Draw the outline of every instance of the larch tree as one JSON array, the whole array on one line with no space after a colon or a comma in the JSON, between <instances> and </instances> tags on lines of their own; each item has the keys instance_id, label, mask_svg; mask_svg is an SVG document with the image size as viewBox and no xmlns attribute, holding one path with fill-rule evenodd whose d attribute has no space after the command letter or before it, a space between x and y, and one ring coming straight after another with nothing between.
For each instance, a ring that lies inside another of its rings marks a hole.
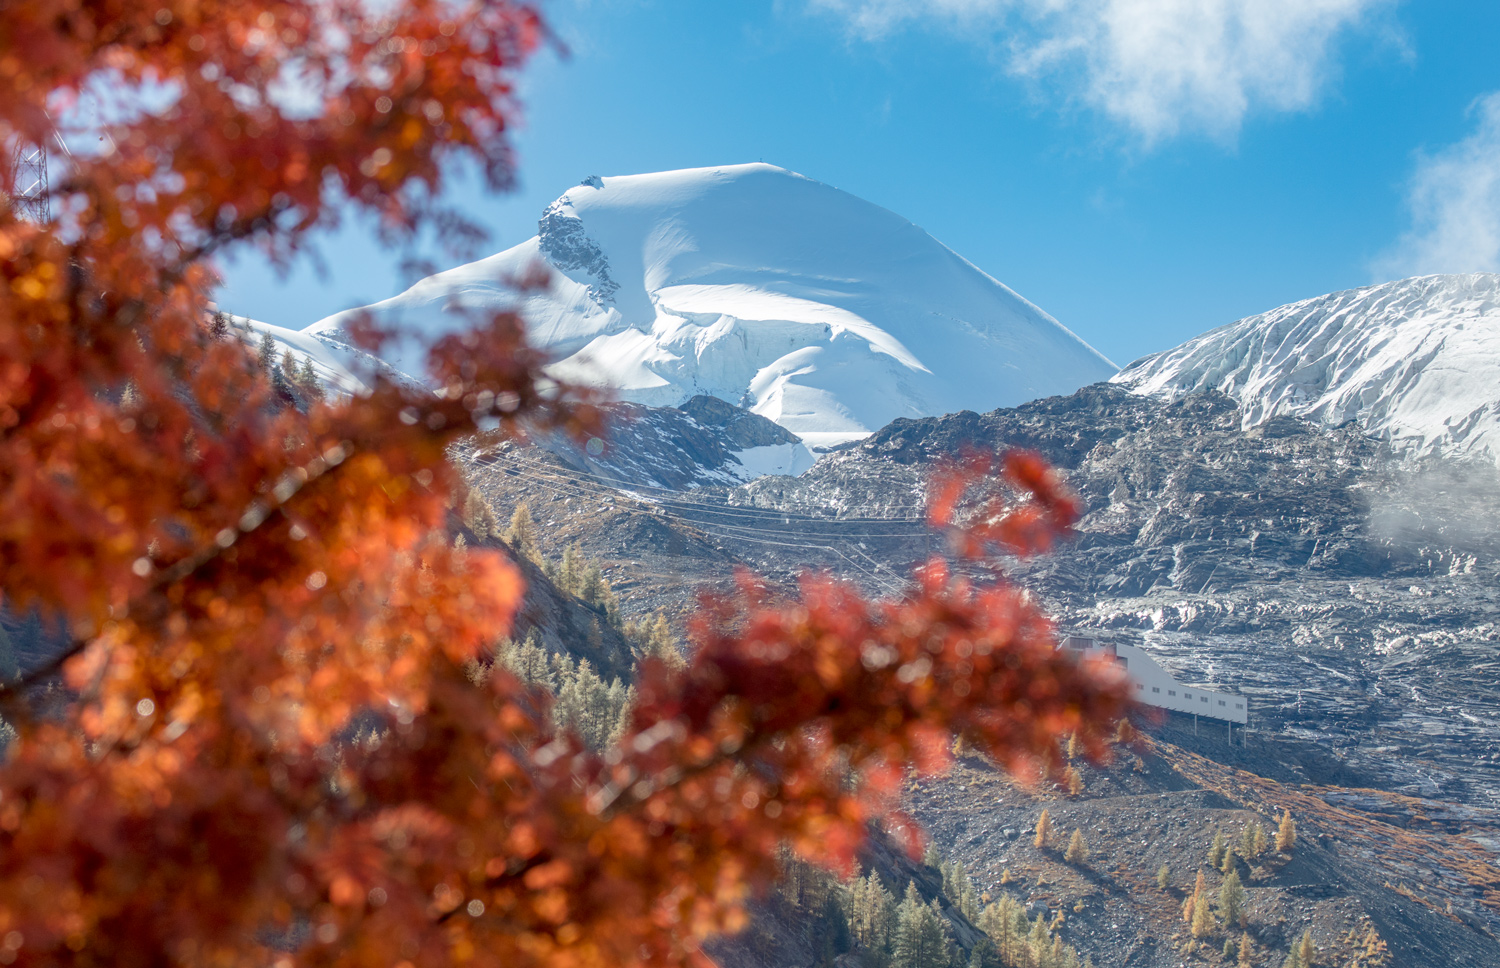
<instances>
[{"instance_id":1,"label":"larch tree","mask_svg":"<svg viewBox=\"0 0 1500 968\"><path fill-rule=\"evenodd\" d=\"M1248 913L1248 901L1246 892L1236 870L1231 870L1223 880L1218 895L1218 910L1226 926L1245 927Z\"/></svg>"},{"instance_id":2,"label":"larch tree","mask_svg":"<svg viewBox=\"0 0 1500 968\"><path fill-rule=\"evenodd\" d=\"M704 941L745 924L747 898L776 878L783 844L808 861L846 870L874 818L911 831L890 809L908 769L941 769L954 734L1012 771L1061 772L1060 738L1076 732L1084 754L1101 756L1129 695L1119 672L1057 653L1047 618L1014 586L970 581L945 561L927 563L901 598L876 602L830 577L808 576L788 602L747 577L706 602L692 622L693 660L683 669L647 662L621 739L602 754L552 726L545 696L500 665L476 682L470 671L508 633L523 587L507 555L454 545L449 530L466 490L448 455L456 443L517 421L578 434L599 431L596 410L546 382L513 312L482 313L429 347L425 389L364 373L368 391L289 408L275 399L265 359L213 322L214 258L253 246L285 266L349 207L373 215L393 245L424 231L463 239L470 228L442 203L447 171L464 164L497 189L511 184L515 73L549 35L535 8L513 0L161 0L148 4L13 0L0 36L0 584L6 608L43 614L62 632L51 657L0 690L4 714L18 730L0 774L0 930L27 965L555 966L665 964L700 960ZM933 481L930 517L961 559L1043 551L1070 527L1079 505L1037 457L971 457ZM51 217L21 219L12 146L55 144L58 132L75 147L52 178ZM345 333L353 346L376 353L391 334L359 321Z\"/></svg>"},{"instance_id":3,"label":"larch tree","mask_svg":"<svg viewBox=\"0 0 1500 968\"><path fill-rule=\"evenodd\" d=\"M1088 856L1088 847L1080 829L1075 828L1070 839L1063 858L1068 864L1081 865L1086 861Z\"/></svg>"},{"instance_id":4,"label":"larch tree","mask_svg":"<svg viewBox=\"0 0 1500 968\"><path fill-rule=\"evenodd\" d=\"M1034 846L1041 850L1045 848L1050 844L1052 825L1049 811L1044 807L1035 825Z\"/></svg>"},{"instance_id":5,"label":"larch tree","mask_svg":"<svg viewBox=\"0 0 1500 968\"><path fill-rule=\"evenodd\" d=\"M1297 831L1296 824L1290 814L1289 810L1284 810L1275 838L1275 848L1278 853L1285 854L1290 854L1296 843Z\"/></svg>"}]
</instances>

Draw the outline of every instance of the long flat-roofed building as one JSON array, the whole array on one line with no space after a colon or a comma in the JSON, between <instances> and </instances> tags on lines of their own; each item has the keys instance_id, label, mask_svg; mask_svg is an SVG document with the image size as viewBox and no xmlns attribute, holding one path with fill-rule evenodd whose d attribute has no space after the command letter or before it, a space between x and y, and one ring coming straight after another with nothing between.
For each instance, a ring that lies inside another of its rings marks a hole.
<instances>
[{"instance_id":1,"label":"long flat-roofed building","mask_svg":"<svg viewBox=\"0 0 1500 968\"><path fill-rule=\"evenodd\" d=\"M1150 655L1138 647L1077 634L1069 634L1060 641L1059 648L1083 656L1102 652L1124 667L1134 684L1136 699L1141 703L1180 713L1194 714L1239 724L1248 723L1247 698L1242 695L1220 692L1180 683Z\"/></svg>"}]
</instances>

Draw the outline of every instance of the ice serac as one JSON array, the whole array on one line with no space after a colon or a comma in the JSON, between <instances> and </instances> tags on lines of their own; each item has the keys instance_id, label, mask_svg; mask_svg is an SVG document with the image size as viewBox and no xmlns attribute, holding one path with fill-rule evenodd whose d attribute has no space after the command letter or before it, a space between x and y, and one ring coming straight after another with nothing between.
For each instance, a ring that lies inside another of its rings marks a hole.
<instances>
[{"instance_id":1,"label":"ice serac","mask_svg":"<svg viewBox=\"0 0 1500 968\"><path fill-rule=\"evenodd\" d=\"M1247 427L1280 415L1296 415L1333 427L1353 422L1410 453L1480 458L1500 462L1500 274L1480 274L1423 276L1309 299L1238 321L1130 365L1114 379L1140 393L1171 399L1208 389L1221 391L1240 403Z\"/></svg>"},{"instance_id":2,"label":"ice serac","mask_svg":"<svg viewBox=\"0 0 1500 968\"><path fill-rule=\"evenodd\" d=\"M550 355L554 376L608 389L625 401L676 407L698 394L710 395L770 419L818 450L863 437L899 417L918 417L967 409L988 410L1074 389L1110 377L1116 367L1055 320L903 218L840 190L775 166L758 164L584 180L547 207L535 238L486 259L427 278L397 297L368 308L380 321L408 326L427 338L462 324L467 312L517 304L511 283L539 261L553 269L552 288L523 300L531 341ZM421 372L417 340L391 352L387 362L413 375ZM314 324L308 332L335 333L350 317L345 313Z\"/></svg>"}]
</instances>

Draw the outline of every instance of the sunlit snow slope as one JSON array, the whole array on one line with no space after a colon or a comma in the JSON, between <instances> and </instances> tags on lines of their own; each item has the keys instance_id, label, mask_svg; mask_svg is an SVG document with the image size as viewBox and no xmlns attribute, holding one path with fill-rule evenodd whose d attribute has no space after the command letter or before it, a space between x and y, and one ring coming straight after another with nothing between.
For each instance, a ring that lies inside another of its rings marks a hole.
<instances>
[{"instance_id":1,"label":"sunlit snow slope","mask_svg":"<svg viewBox=\"0 0 1500 968\"><path fill-rule=\"evenodd\" d=\"M587 180L558 199L541 218L538 236L498 255L427 278L398 296L369 308L383 322L410 326L427 338L462 324L461 310L505 306L515 298L507 284L540 259L556 270L552 291L528 299L525 308L531 340L555 359L550 372L567 380L608 388L625 401L672 407L701 392L750 409L822 448L865 436L893 419L1008 406L1109 378L1116 368L1062 325L903 218L839 190L780 168L758 164ZM416 341L387 354L388 363L415 376L421 369ZM307 332L335 335L350 313L318 321Z\"/></svg>"},{"instance_id":2,"label":"sunlit snow slope","mask_svg":"<svg viewBox=\"0 0 1500 968\"><path fill-rule=\"evenodd\" d=\"M1174 399L1199 390L1216 389L1236 399L1244 409L1247 427L1279 414L1303 416L1333 427L1352 420L1406 450L1500 460L1500 274L1429 275L1310 299L1247 318L1130 365L1114 379L1142 393Z\"/></svg>"}]
</instances>

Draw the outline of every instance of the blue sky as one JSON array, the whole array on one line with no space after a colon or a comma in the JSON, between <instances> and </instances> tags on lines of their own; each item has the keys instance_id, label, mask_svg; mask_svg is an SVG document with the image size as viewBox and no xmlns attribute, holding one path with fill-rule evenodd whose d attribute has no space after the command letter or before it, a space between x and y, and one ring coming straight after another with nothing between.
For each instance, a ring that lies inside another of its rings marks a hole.
<instances>
[{"instance_id":1,"label":"blue sky","mask_svg":"<svg viewBox=\"0 0 1500 968\"><path fill-rule=\"evenodd\" d=\"M544 6L571 55L543 55L525 74L526 120L518 135L520 189L498 198L461 184L454 195L491 233L483 255L529 238L546 203L584 177L765 160L842 188L908 218L1052 314L1120 365L1214 327L1297 299L1419 272L1500 270L1500 95L1500 4L1472 0L559 0ZM303 266L284 279L251 256L229 265L220 303L231 311L298 329L332 312L394 295L410 282L353 222L322 242L325 275Z\"/></svg>"}]
</instances>

